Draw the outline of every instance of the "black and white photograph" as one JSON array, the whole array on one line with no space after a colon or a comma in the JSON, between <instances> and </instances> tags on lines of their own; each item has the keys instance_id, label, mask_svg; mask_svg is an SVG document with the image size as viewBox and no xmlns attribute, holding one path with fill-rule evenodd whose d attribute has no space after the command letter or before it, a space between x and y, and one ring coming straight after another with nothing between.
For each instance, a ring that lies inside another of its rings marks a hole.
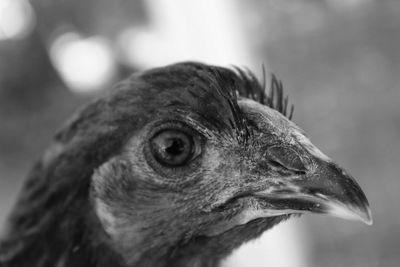
<instances>
[{"instance_id":1,"label":"black and white photograph","mask_svg":"<svg viewBox=\"0 0 400 267\"><path fill-rule=\"evenodd\" d=\"M30 0L0 0L0 267L399 267L400 262L400 0Z\"/></svg>"}]
</instances>

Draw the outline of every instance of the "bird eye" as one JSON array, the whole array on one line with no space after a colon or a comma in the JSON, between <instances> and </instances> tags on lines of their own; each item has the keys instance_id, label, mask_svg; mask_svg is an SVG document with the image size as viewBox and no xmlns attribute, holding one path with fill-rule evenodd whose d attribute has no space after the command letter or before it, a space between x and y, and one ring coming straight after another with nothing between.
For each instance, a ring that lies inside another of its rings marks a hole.
<instances>
[{"instance_id":1,"label":"bird eye","mask_svg":"<svg viewBox=\"0 0 400 267\"><path fill-rule=\"evenodd\" d=\"M150 146L152 153L157 161L161 164L166 166L173 167L181 166L190 161L194 157L196 150L196 145L193 137L184 132L176 130L164 130L155 135L150 141Z\"/></svg>"}]
</instances>

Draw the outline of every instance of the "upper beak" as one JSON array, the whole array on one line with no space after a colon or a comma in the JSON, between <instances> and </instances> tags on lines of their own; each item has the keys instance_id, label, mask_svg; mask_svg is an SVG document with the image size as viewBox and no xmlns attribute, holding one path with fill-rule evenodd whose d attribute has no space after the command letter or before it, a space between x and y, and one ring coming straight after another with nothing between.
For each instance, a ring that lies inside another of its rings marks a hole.
<instances>
[{"instance_id":1,"label":"upper beak","mask_svg":"<svg viewBox=\"0 0 400 267\"><path fill-rule=\"evenodd\" d=\"M367 198L362 190L355 180L345 171L334 163L317 158L313 160L312 172L290 179L279 179L276 186L265 191L257 192L256 196L268 201L268 209L273 215L295 213L307 213L307 212L328 214L346 219L359 220L369 225L373 224L372 217Z\"/></svg>"}]
</instances>

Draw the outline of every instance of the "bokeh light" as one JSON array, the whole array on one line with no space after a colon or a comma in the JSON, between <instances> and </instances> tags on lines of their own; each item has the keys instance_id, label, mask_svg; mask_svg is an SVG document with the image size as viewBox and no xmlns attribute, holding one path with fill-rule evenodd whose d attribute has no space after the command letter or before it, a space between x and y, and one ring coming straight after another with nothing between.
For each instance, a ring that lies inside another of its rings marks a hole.
<instances>
[{"instance_id":1,"label":"bokeh light","mask_svg":"<svg viewBox=\"0 0 400 267\"><path fill-rule=\"evenodd\" d=\"M35 18L33 10L30 4L25 0L0 0L0 40L16 39L20 39L28 35L32 30L34 26L35 22Z\"/></svg>"},{"instance_id":2,"label":"bokeh light","mask_svg":"<svg viewBox=\"0 0 400 267\"><path fill-rule=\"evenodd\" d=\"M52 62L64 81L73 92L80 93L89 93L101 89L111 81L115 74L116 68L111 46L105 38L101 37L97 37L84 38L77 33L71 32L62 35L55 40L51 46L50 51L50 55Z\"/></svg>"},{"instance_id":3,"label":"bokeh light","mask_svg":"<svg viewBox=\"0 0 400 267\"><path fill-rule=\"evenodd\" d=\"M262 64L256 64L251 60L244 32L237 18L240 14L239 6L230 0L221 0L217 1L211 0L196 1L176 0L148 0L142 3L146 5L150 22L147 26L132 27L122 31L118 39L118 45L121 55L129 65L133 65L140 68L146 68L169 64L179 61L195 60L217 65L245 65L258 67Z\"/></svg>"}]
</instances>

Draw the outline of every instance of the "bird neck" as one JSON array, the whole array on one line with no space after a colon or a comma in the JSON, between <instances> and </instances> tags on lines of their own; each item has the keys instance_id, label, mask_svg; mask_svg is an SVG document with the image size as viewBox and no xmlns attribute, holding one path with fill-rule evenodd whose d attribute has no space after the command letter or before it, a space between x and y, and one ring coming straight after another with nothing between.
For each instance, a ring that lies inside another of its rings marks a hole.
<instances>
[{"instance_id":1,"label":"bird neck","mask_svg":"<svg viewBox=\"0 0 400 267\"><path fill-rule=\"evenodd\" d=\"M148 233L145 238L138 238L144 242L139 242L124 257L134 259L128 262L127 267L145 266L154 267L168 267L172 266L177 267L215 267L234 250L249 240L259 237L262 233L283 220L287 219L289 216L284 215L275 217L257 219L246 224L237 226L227 231L216 236L198 236L190 238L184 241L179 241L175 243L167 243L157 239L157 235ZM157 245L150 247L147 241L151 238ZM136 250L136 254L131 252Z\"/></svg>"},{"instance_id":2,"label":"bird neck","mask_svg":"<svg viewBox=\"0 0 400 267\"><path fill-rule=\"evenodd\" d=\"M175 235L167 236L170 231L161 225L157 227L151 227L148 223L145 227L141 227L142 223L137 225L133 222L122 229L120 233L116 229L111 233L107 233L107 240L103 239L110 249L115 252L120 256L127 267L145 266L154 267L167 267L171 266L178 267L194 266L198 267L207 266L216 266L221 257L222 253L215 253L214 248L210 244L207 237L201 237L185 239L184 237L180 238L179 235Z\"/></svg>"},{"instance_id":3,"label":"bird neck","mask_svg":"<svg viewBox=\"0 0 400 267\"><path fill-rule=\"evenodd\" d=\"M214 267L218 266L221 259L221 255L215 254L210 250L206 247L203 247L200 242L199 244L194 243L189 245L181 247L178 245L173 245L169 247L161 246L149 249L140 253L135 255L136 256L136 260L127 264L127 267L145 266L152 267ZM128 255L131 257L133 255Z\"/></svg>"}]
</instances>

